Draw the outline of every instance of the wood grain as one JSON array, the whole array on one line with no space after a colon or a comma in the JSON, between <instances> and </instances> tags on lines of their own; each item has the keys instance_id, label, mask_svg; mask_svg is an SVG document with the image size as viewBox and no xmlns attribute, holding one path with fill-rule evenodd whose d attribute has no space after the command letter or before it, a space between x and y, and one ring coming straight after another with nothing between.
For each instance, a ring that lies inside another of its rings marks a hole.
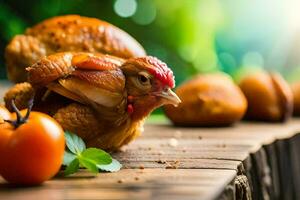
<instances>
[{"instance_id":1,"label":"wood grain","mask_svg":"<svg viewBox=\"0 0 300 200\"><path fill-rule=\"evenodd\" d=\"M298 174L300 169L300 119L293 119L284 124L275 124L242 122L231 127L219 128L194 128L174 127L169 124L146 124L144 134L138 139L122 149L122 151L114 153L114 157L118 159L123 165L123 169L116 173L100 173L96 176L83 170L70 178L62 178L60 175L38 187L31 187L25 188L11 186L0 178L0 199L169 199L281 199L300 199L300 179ZM0 94L4 92L7 87L6 83L0 86Z\"/></svg>"}]
</instances>

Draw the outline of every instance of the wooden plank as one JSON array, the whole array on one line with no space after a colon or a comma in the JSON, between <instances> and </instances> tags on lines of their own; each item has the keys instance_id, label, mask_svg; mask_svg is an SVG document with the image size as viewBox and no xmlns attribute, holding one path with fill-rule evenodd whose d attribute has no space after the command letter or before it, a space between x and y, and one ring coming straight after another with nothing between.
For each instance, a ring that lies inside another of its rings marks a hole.
<instances>
[{"instance_id":1,"label":"wooden plank","mask_svg":"<svg viewBox=\"0 0 300 200\"><path fill-rule=\"evenodd\" d=\"M196 169L191 170L181 169L146 169L142 170L124 169L117 173L106 173L98 174L95 178L91 174L83 171L75 176L68 178L57 178L47 182L40 187L18 188L12 188L5 184L0 184L0 199L49 199L164 199L168 198L177 199L212 199L217 198L219 194L223 191L224 185L228 185L236 175L235 171L231 170Z\"/></svg>"},{"instance_id":2,"label":"wooden plank","mask_svg":"<svg viewBox=\"0 0 300 200\"><path fill-rule=\"evenodd\" d=\"M217 139L221 141L231 139L235 140L242 143L249 143L250 145L259 147L264 144L269 144L273 142L277 139L289 138L296 134L300 128L299 119L292 119L285 123L271 123L245 122L234 125L236 126L221 128L198 128L172 127L168 124L155 125L148 125L151 127L151 131L145 132L143 135L144 138L164 138L172 138L170 137L179 138L177 137L184 138L195 139L200 138L204 140L213 138ZM253 148L253 152L258 149Z\"/></svg>"}]
</instances>

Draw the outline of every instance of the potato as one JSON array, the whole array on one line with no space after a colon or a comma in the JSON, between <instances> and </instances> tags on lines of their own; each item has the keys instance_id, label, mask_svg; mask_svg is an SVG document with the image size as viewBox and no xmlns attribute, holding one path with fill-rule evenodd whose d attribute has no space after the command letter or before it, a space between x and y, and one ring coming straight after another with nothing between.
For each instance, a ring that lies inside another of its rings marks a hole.
<instances>
[{"instance_id":1,"label":"potato","mask_svg":"<svg viewBox=\"0 0 300 200\"><path fill-rule=\"evenodd\" d=\"M175 125L190 126L226 126L240 120L243 116L247 107L247 102L245 97L237 85L235 85L231 78L227 75L219 73L198 75L184 83L176 89L176 93L183 102L177 107L169 106L165 106L164 110L166 114Z\"/></svg>"},{"instance_id":2,"label":"potato","mask_svg":"<svg viewBox=\"0 0 300 200\"><path fill-rule=\"evenodd\" d=\"M300 80L299 82L293 83L291 86L292 91L293 95L294 105L293 114L296 116L300 116Z\"/></svg>"},{"instance_id":3,"label":"potato","mask_svg":"<svg viewBox=\"0 0 300 200\"><path fill-rule=\"evenodd\" d=\"M262 71L256 73L250 74L244 77L239 84L240 88L244 93L247 99L248 103L248 108L245 117L250 120L278 122L287 120L291 116L293 108L293 97L292 92L289 86L279 73L270 73Z\"/></svg>"}]
</instances>

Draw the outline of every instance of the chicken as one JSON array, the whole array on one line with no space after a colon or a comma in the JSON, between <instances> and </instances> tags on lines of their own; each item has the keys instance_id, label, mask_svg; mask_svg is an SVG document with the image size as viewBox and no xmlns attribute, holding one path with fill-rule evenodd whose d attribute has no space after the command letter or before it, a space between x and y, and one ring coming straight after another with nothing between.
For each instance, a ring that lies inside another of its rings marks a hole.
<instances>
[{"instance_id":1,"label":"chicken","mask_svg":"<svg viewBox=\"0 0 300 200\"><path fill-rule=\"evenodd\" d=\"M133 58L126 60L112 56L100 54L84 53L65 52L51 55L42 59L28 68L28 81L36 92L35 105L34 110L46 110L41 107L56 107L55 112L51 114L62 126L66 130L72 131L84 139L88 146L94 146L109 150L115 150L126 144L139 135L143 128L143 124L144 120L153 109L165 104L171 104L176 105L180 103L180 100L175 93L171 90L175 85L173 73L167 66L167 65L156 58L149 56ZM27 104L28 98L25 94L19 95L16 89L12 95L13 88L6 94L5 101L8 105L12 97L18 96L19 99L17 107L21 108L25 108ZM58 96L66 100L56 100ZM19 100L24 96L24 101ZM15 87L20 87L18 83Z\"/></svg>"},{"instance_id":2,"label":"chicken","mask_svg":"<svg viewBox=\"0 0 300 200\"><path fill-rule=\"evenodd\" d=\"M6 65L8 74L8 78L14 82L25 82L27 77L25 68L33 64L42 57L58 52L72 51L81 52L97 52L114 55L119 57L126 58L145 56L145 52L141 45L127 33L108 23L94 18L83 17L76 15L66 15L52 18L44 21L26 30L25 34L15 36L6 48L5 53Z\"/></svg>"}]
</instances>

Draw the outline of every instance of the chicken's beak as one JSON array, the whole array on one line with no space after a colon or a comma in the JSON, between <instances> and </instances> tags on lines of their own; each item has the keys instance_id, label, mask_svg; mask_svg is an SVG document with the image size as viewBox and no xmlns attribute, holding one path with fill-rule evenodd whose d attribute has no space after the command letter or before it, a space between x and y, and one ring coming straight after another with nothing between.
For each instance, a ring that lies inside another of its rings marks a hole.
<instances>
[{"instance_id":1,"label":"chicken's beak","mask_svg":"<svg viewBox=\"0 0 300 200\"><path fill-rule=\"evenodd\" d=\"M168 88L166 89L161 92L154 94L157 96L162 97L163 103L164 104L171 104L175 106L176 108L180 102L181 104L181 101L179 97L169 88Z\"/></svg>"}]
</instances>

